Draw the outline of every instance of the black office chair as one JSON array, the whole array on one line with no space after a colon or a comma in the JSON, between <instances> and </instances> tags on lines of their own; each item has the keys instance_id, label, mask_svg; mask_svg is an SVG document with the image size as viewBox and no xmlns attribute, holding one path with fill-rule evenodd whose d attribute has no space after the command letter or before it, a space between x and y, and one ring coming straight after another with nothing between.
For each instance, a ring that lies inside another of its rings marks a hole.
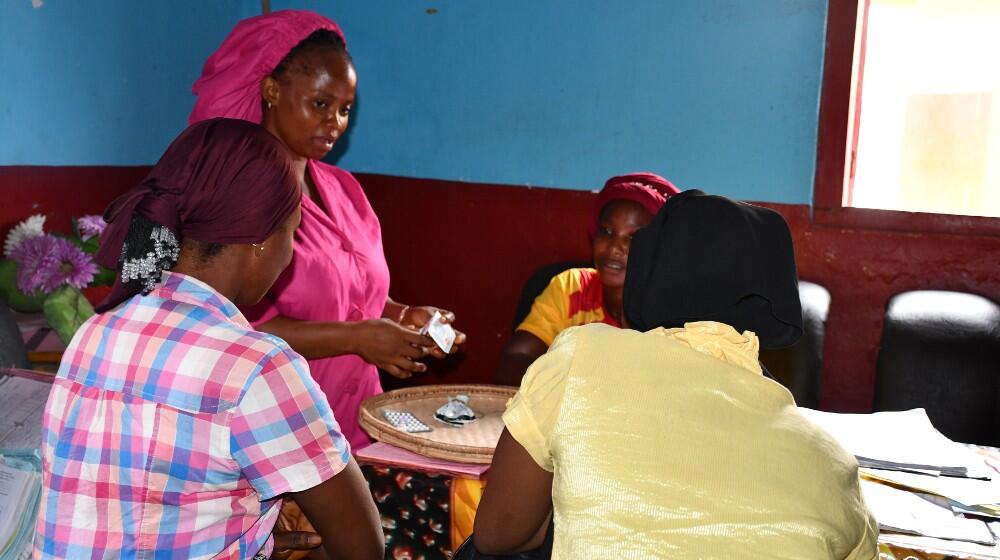
<instances>
[{"instance_id":1,"label":"black office chair","mask_svg":"<svg viewBox=\"0 0 1000 560\"><path fill-rule=\"evenodd\" d=\"M995 446L1000 445L1000 305L981 296L958 292L928 290L902 293L891 298L886 311L877 363L874 410L902 410L924 407L934 427L950 438L961 442Z\"/></svg>"},{"instance_id":2,"label":"black office chair","mask_svg":"<svg viewBox=\"0 0 1000 560\"><path fill-rule=\"evenodd\" d=\"M585 261L569 261L544 265L535 271L524 284L517 306L512 331L528 316L535 299L546 289L552 278L562 272L571 268L579 268L592 267L594 263Z\"/></svg>"},{"instance_id":3,"label":"black office chair","mask_svg":"<svg viewBox=\"0 0 1000 560\"><path fill-rule=\"evenodd\" d=\"M29 369L29 362L22 336L10 309L5 303L0 302L0 367Z\"/></svg>"},{"instance_id":4,"label":"black office chair","mask_svg":"<svg viewBox=\"0 0 1000 560\"><path fill-rule=\"evenodd\" d=\"M781 349L762 349L760 353L760 361L776 380L790 390L799 406L819 408L820 386L826 323L831 299L829 292L818 284L799 280L799 293L803 317L803 337L793 346Z\"/></svg>"}]
</instances>

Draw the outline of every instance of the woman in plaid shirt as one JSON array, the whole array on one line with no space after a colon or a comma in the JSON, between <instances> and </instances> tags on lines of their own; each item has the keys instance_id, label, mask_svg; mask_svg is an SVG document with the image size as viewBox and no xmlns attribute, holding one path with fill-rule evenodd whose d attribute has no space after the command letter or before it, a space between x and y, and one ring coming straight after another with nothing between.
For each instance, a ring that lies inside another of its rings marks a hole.
<instances>
[{"instance_id":1,"label":"woman in plaid shirt","mask_svg":"<svg viewBox=\"0 0 1000 560\"><path fill-rule=\"evenodd\" d=\"M272 534L283 497L293 497L314 524L326 550L337 558L382 558L383 539L375 506L325 397L311 377L306 361L279 338L254 330L236 307L257 303L292 258L292 235L299 222L301 191L283 144L262 128L244 121L213 119L193 126L176 139L146 179L109 206L99 263L119 269L115 289L98 314L83 325L67 349L47 403L43 426L43 493L34 546L35 558L245 558L270 556L276 548ZM298 539L306 548L320 544L316 536ZM274 558L290 551L276 550Z\"/></svg>"}]
</instances>

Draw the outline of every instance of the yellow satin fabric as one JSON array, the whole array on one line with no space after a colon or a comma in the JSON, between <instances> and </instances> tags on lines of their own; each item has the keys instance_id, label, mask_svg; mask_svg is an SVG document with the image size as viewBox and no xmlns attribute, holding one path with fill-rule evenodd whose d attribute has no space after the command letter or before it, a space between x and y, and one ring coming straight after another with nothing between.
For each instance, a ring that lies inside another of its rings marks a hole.
<instances>
[{"instance_id":1,"label":"yellow satin fabric","mask_svg":"<svg viewBox=\"0 0 1000 560\"><path fill-rule=\"evenodd\" d=\"M555 557L562 560L596 558L724 558L867 559L876 558L877 525L860 497L856 461L824 432L803 419L787 389L761 375L757 359L758 342L754 333L739 333L725 324L705 322L688 324L683 328L642 333L595 324L569 329L557 338L549 352L533 364L503 418L510 432L542 468L554 472Z\"/></svg>"}]
</instances>

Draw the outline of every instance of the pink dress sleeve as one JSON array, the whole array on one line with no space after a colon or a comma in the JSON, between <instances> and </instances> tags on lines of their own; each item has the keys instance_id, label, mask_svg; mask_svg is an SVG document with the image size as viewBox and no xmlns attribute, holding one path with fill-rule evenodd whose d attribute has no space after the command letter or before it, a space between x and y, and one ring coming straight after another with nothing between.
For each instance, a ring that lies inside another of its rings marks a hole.
<instances>
[{"instance_id":1,"label":"pink dress sleeve","mask_svg":"<svg viewBox=\"0 0 1000 560\"><path fill-rule=\"evenodd\" d=\"M326 208L326 212L308 197L303 197L301 224L295 234L293 260L261 303L243 311L256 326L279 314L306 321L359 321L380 317L388 296L389 273L383 252L380 224L359 183L349 172L317 161L310 161L308 169ZM354 449L359 449L371 442L358 424L358 411L362 400L381 392L377 369L354 354L309 361L310 371L327 397L342 431Z\"/></svg>"}]
</instances>

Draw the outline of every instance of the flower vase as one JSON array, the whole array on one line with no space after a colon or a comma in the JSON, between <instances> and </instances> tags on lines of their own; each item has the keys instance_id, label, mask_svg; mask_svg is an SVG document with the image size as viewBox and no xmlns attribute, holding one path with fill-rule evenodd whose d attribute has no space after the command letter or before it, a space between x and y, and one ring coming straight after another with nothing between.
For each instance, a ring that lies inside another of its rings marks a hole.
<instances>
[{"instance_id":1,"label":"flower vase","mask_svg":"<svg viewBox=\"0 0 1000 560\"><path fill-rule=\"evenodd\" d=\"M44 300L44 314L49 325L57 334L64 344L68 344L83 322L95 314L94 310L89 301L83 295L79 289L69 286L64 286L51 294Z\"/></svg>"}]
</instances>

